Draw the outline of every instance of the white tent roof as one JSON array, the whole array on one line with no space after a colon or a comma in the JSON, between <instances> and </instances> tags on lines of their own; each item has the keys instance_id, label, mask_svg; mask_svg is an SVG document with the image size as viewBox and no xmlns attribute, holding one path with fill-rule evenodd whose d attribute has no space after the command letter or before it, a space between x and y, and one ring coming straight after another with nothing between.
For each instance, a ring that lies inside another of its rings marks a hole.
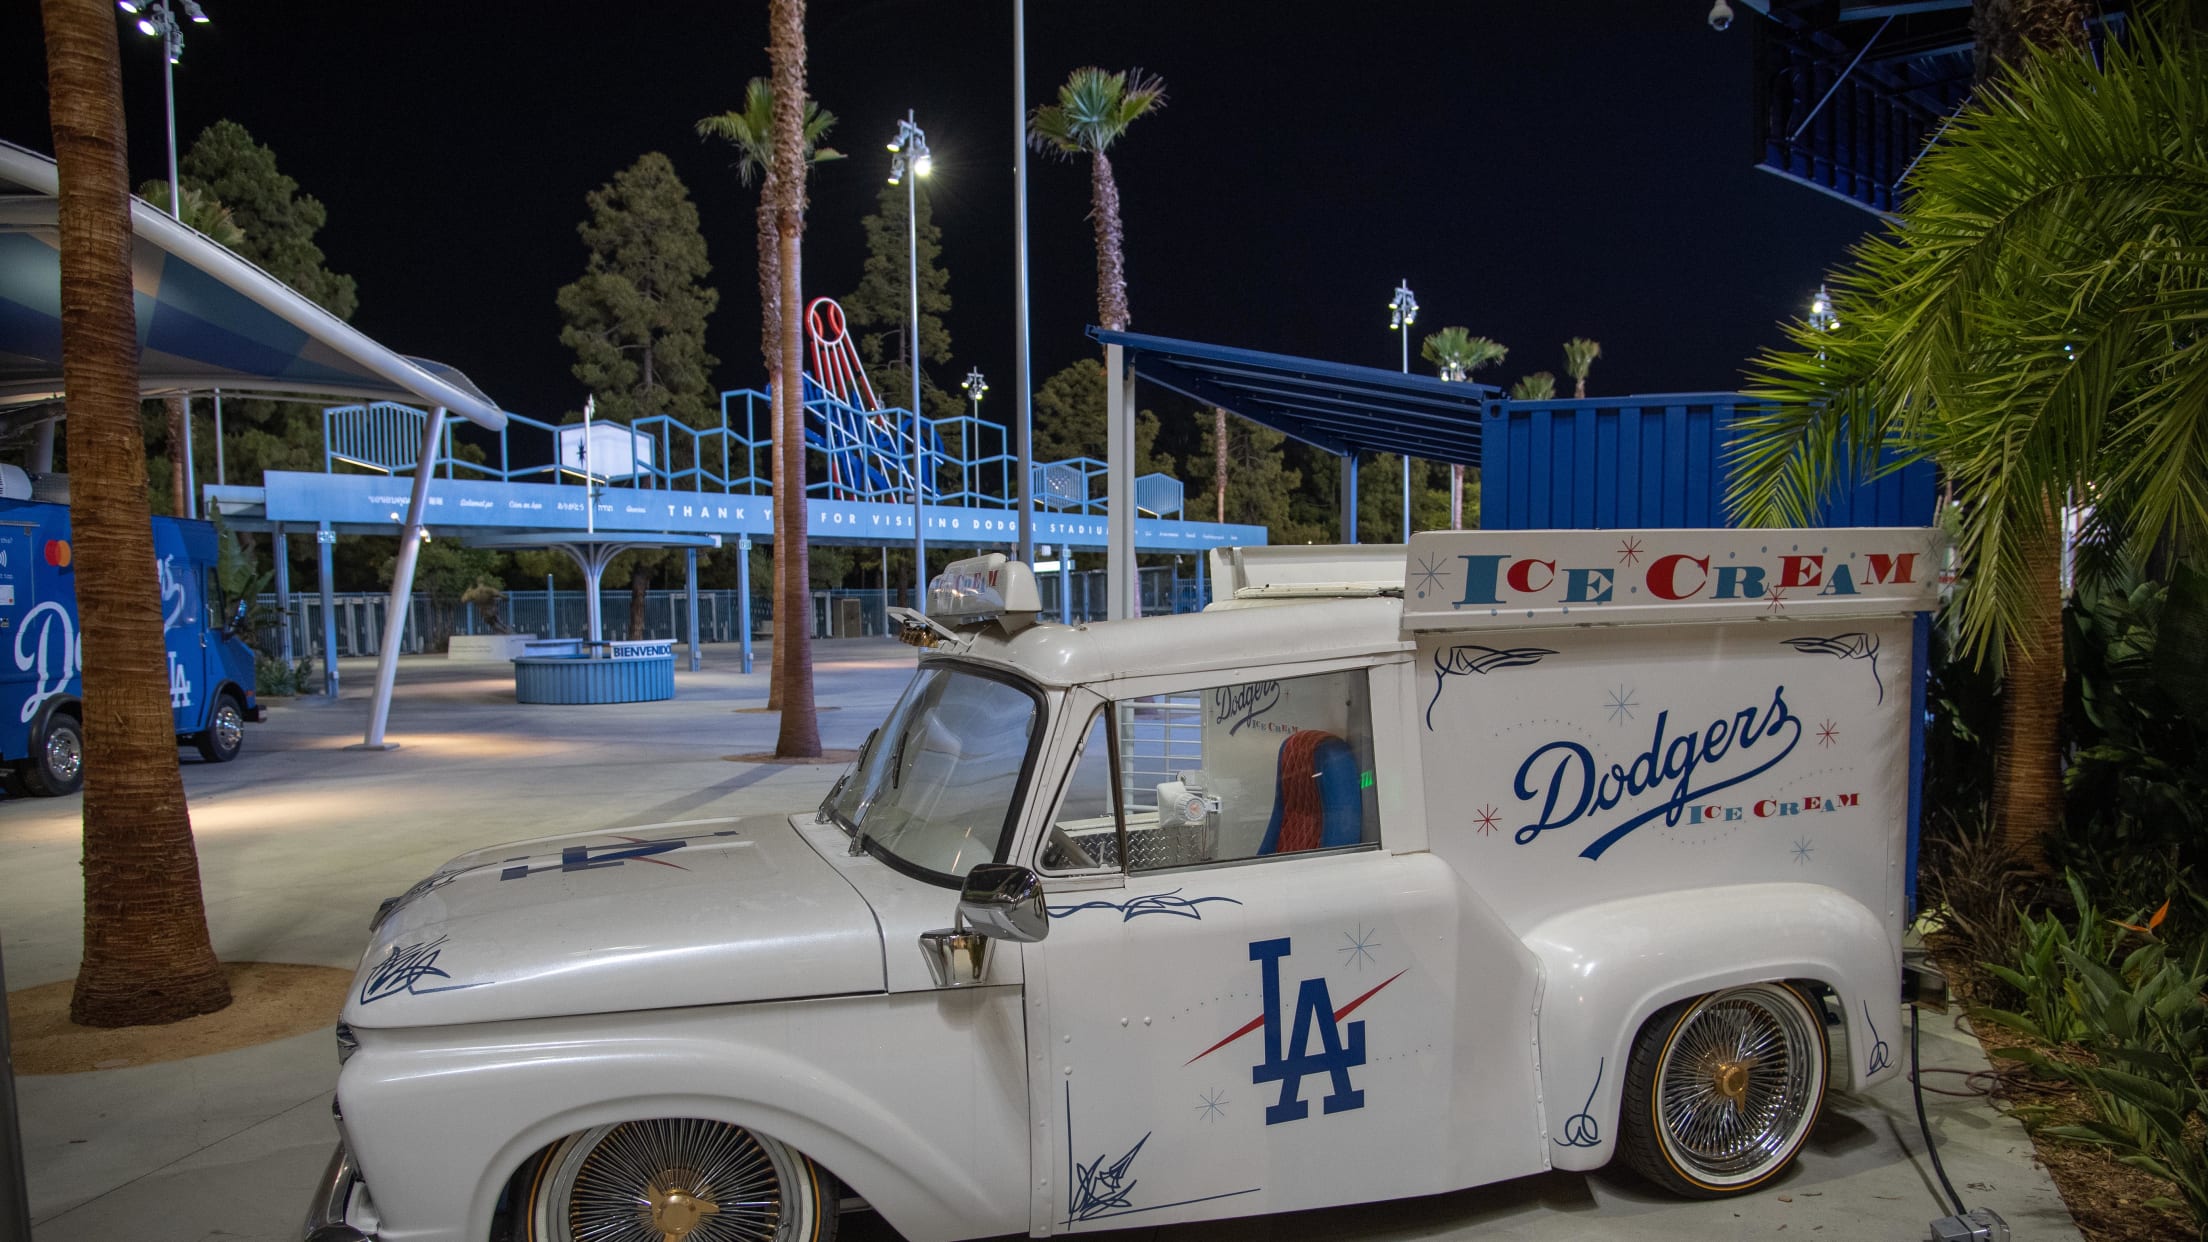
<instances>
[{"instance_id":1,"label":"white tent roof","mask_svg":"<svg viewBox=\"0 0 2208 1242\"><path fill-rule=\"evenodd\" d=\"M142 200L131 200L141 389L147 395L216 389L251 394L325 395L437 405L488 428L502 428L507 416L461 372L441 364L398 354L346 324L266 272ZM52 158L0 141L0 410L57 400L62 394L57 168Z\"/></svg>"}]
</instances>

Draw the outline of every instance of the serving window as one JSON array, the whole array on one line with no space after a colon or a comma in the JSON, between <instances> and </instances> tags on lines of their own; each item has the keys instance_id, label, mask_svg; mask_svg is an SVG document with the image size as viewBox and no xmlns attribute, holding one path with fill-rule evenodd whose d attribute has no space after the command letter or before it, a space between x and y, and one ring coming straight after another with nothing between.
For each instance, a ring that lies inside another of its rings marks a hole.
<instances>
[{"instance_id":1,"label":"serving window","mask_svg":"<svg viewBox=\"0 0 2208 1242\"><path fill-rule=\"evenodd\" d=\"M1093 717L1044 844L1041 861L1045 871L1121 870L1139 872L1375 845L1380 841L1367 670L1357 669L1308 676L1226 684L1116 701Z\"/></svg>"}]
</instances>

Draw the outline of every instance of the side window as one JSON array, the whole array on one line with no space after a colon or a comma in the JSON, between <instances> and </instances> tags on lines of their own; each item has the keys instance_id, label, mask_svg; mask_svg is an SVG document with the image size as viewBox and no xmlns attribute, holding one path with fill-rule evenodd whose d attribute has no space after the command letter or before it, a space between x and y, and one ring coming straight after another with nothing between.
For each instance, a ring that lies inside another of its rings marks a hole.
<instances>
[{"instance_id":1,"label":"side window","mask_svg":"<svg viewBox=\"0 0 2208 1242\"><path fill-rule=\"evenodd\" d=\"M1109 800L1111 746L1116 740L1128 870L1136 872L1373 845L1381 841L1373 759L1367 672L1360 669L1296 678L1230 684L1120 701L1114 705L1116 738L1109 737L1101 714L1092 727L1044 854L1045 867L1081 867L1080 855L1100 866L1119 866L1119 832Z\"/></svg>"},{"instance_id":2,"label":"side window","mask_svg":"<svg viewBox=\"0 0 2208 1242\"><path fill-rule=\"evenodd\" d=\"M1043 847L1042 864L1045 871L1072 871L1117 866L1118 827L1112 791L1110 732L1105 711L1093 715Z\"/></svg>"}]
</instances>

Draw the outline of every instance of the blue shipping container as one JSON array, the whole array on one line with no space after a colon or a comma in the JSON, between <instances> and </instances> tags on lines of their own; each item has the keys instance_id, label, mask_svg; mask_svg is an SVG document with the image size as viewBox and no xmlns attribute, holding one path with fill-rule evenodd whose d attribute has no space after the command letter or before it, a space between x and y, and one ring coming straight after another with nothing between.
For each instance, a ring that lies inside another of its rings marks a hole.
<instances>
[{"instance_id":1,"label":"blue shipping container","mask_svg":"<svg viewBox=\"0 0 2208 1242\"><path fill-rule=\"evenodd\" d=\"M1735 419L1753 404L1736 393L1704 393L1489 403L1483 417L1480 523L1486 529L1586 529L1719 527L1735 525L1725 503ZM1934 522L1937 484L1931 464L1918 463L1867 481L1852 476L1823 505L1813 526L1911 526Z\"/></svg>"}]
</instances>

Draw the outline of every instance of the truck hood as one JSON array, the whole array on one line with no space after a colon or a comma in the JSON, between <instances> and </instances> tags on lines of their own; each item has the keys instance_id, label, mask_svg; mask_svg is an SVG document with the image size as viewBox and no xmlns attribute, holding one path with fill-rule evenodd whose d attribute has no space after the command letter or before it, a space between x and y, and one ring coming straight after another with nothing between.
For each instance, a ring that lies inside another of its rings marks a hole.
<instances>
[{"instance_id":1,"label":"truck hood","mask_svg":"<svg viewBox=\"0 0 2208 1242\"><path fill-rule=\"evenodd\" d=\"M446 863L380 912L343 1013L346 1024L368 1028L438 1025L870 992L884 989L883 943L872 909L783 816L762 816L543 838L475 851Z\"/></svg>"}]
</instances>

